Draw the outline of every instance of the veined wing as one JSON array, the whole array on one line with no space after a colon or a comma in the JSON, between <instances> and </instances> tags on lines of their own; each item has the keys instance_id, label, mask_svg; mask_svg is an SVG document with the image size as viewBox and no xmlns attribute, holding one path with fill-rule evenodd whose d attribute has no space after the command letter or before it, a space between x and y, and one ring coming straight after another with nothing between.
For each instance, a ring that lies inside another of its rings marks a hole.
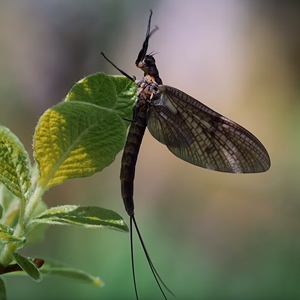
<instances>
[{"instance_id":1,"label":"veined wing","mask_svg":"<svg viewBox=\"0 0 300 300\"><path fill-rule=\"evenodd\" d=\"M179 90L169 86L164 85L160 85L159 90L161 94L158 100L153 100L148 112L147 119L147 126L151 134L159 141L167 146L172 153L183 160L198 166L209 169L223 172L236 173L257 173L267 171L270 166L270 158L265 148L259 140L247 130L236 123L214 111L200 102Z\"/></svg>"}]
</instances>

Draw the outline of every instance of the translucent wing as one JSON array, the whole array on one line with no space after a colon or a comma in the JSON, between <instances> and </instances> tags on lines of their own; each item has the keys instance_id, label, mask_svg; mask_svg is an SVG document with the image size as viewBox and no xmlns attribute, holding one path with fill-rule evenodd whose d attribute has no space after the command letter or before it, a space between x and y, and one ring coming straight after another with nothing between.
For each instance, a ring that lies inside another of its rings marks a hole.
<instances>
[{"instance_id":1,"label":"translucent wing","mask_svg":"<svg viewBox=\"0 0 300 300\"><path fill-rule=\"evenodd\" d=\"M263 172L269 169L270 165L270 159L266 150L260 141L252 134L243 127L214 111L195 99L180 91L172 87L162 85L158 87L161 94L159 99L153 100L147 115L147 126L151 134L159 141L167 146L172 153L183 160L198 166L205 168L223 172L236 173L256 173Z\"/></svg>"}]
</instances>

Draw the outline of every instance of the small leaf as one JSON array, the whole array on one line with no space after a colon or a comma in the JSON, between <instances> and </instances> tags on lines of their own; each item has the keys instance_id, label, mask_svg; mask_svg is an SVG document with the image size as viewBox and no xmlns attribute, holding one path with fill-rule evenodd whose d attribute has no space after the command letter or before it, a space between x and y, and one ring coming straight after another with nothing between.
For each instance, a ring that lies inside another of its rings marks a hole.
<instances>
[{"instance_id":1,"label":"small leaf","mask_svg":"<svg viewBox=\"0 0 300 300\"><path fill-rule=\"evenodd\" d=\"M39 270L33 262L26 258L15 252L14 254L13 252L13 256L15 260L25 273L26 272L33 280L37 281L40 281L42 278Z\"/></svg>"},{"instance_id":2,"label":"small leaf","mask_svg":"<svg viewBox=\"0 0 300 300\"><path fill-rule=\"evenodd\" d=\"M33 223L57 224L60 225L75 225L80 226L86 228L100 228L105 227L122 231L128 232L128 228L124 220L118 214L113 211L98 207L79 207L75 205L65 205L51 208L45 211L31 221Z\"/></svg>"},{"instance_id":3,"label":"small leaf","mask_svg":"<svg viewBox=\"0 0 300 300\"><path fill-rule=\"evenodd\" d=\"M6 293L6 289L4 281L0 278L0 299L2 300L6 300L7 298Z\"/></svg>"},{"instance_id":4,"label":"small leaf","mask_svg":"<svg viewBox=\"0 0 300 300\"><path fill-rule=\"evenodd\" d=\"M20 198L24 200L28 199L31 184L30 177L30 162L28 154L22 144L19 140L10 130L5 127L0 125L0 181L15 195Z\"/></svg>"},{"instance_id":5,"label":"small leaf","mask_svg":"<svg viewBox=\"0 0 300 300\"><path fill-rule=\"evenodd\" d=\"M13 229L9 227L2 224L0 224L0 243L5 244L14 242L18 242L18 243L22 244L25 242L25 238L18 238L13 236L14 231L13 230Z\"/></svg>"},{"instance_id":6,"label":"small leaf","mask_svg":"<svg viewBox=\"0 0 300 300\"><path fill-rule=\"evenodd\" d=\"M100 287L104 285L103 281L98 277L95 277L81 270L70 267L62 263L52 260L46 259L46 260L43 266L40 270L42 274L48 275L59 276L72 279L78 280L86 283L93 284Z\"/></svg>"}]
</instances>

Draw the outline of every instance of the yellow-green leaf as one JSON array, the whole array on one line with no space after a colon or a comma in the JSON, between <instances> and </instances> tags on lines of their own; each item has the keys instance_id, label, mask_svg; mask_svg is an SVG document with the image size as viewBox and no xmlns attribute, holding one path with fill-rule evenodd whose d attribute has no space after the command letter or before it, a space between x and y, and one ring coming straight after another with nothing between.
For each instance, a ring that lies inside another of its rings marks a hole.
<instances>
[{"instance_id":1,"label":"yellow-green leaf","mask_svg":"<svg viewBox=\"0 0 300 300\"><path fill-rule=\"evenodd\" d=\"M38 163L40 172L39 184L44 188L49 188L55 185L60 184L69 179L81 177L86 177L100 171L114 160L117 153L121 150L124 143L125 135L125 125L121 118L116 114L99 107L85 103L79 102L63 102L46 111L40 119L35 132L34 143L34 156Z\"/></svg>"},{"instance_id":2,"label":"yellow-green leaf","mask_svg":"<svg viewBox=\"0 0 300 300\"><path fill-rule=\"evenodd\" d=\"M47 110L40 119L35 132L34 141L34 156L38 164L40 173L39 184L41 187L46 189L58 184L60 184L69 179L89 176L109 165L114 160L116 155L122 148L125 142L126 128L130 122L124 122L123 117L133 117L129 113L133 106L136 95L136 85L124 77L117 77L113 79L109 76L99 73L87 77L78 82L71 90L63 102Z\"/></svg>"},{"instance_id":3,"label":"yellow-green leaf","mask_svg":"<svg viewBox=\"0 0 300 300\"><path fill-rule=\"evenodd\" d=\"M102 228L104 227L123 231L128 232L128 228L125 222L120 215L111 210L106 209L98 207L79 207L75 205L64 205L50 208L42 213L31 221L33 223L53 224L62 225L73 225L80 226L86 228Z\"/></svg>"},{"instance_id":4,"label":"yellow-green leaf","mask_svg":"<svg viewBox=\"0 0 300 300\"><path fill-rule=\"evenodd\" d=\"M30 177L30 162L28 154L22 144L16 136L8 129L0 124L0 181L15 195L23 200L27 200L29 196L30 188L31 184Z\"/></svg>"},{"instance_id":5,"label":"yellow-green leaf","mask_svg":"<svg viewBox=\"0 0 300 300\"><path fill-rule=\"evenodd\" d=\"M0 224L0 243L5 244L15 242L22 244L25 242L25 238L18 238L13 236L14 231L13 230L13 229L9 227L2 224Z\"/></svg>"}]
</instances>

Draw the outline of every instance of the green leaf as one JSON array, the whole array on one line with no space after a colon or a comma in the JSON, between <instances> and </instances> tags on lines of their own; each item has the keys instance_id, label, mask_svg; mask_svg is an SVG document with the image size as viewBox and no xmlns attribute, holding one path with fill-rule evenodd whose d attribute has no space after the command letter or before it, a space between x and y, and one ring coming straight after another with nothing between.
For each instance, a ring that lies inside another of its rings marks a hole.
<instances>
[{"instance_id":1,"label":"green leaf","mask_svg":"<svg viewBox=\"0 0 300 300\"><path fill-rule=\"evenodd\" d=\"M9 209L10 206L12 201L17 198L18 199L12 192L8 189L7 188L4 184L0 182L0 204L2 207L4 212Z\"/></svg>"},{"instance_id":2,"label":"green leaf","mask_svg":"<svg viewBox=\"0 0 300 300\"><path fill-rule=\"evenodd\" d=\"M45 211L31 221L31 223L57 224L60 225L75 225L80 226L86 228L100 228L105 227L122 231L128 232L128 228L124 220L118 214L113 211L106 209L98 207L79 207L75 205L65 205L51 208Z\"/></svg>"},{"instance_id":3,"label":"green leaf","mask_svg":"<svg viewBox=\"0 0 300 300\"><path fill-rule=\"evenodd\" d=\"M72 279L78 280L86 283L93 284L100 287L104 285L103 281L98 277L93 276L81 270L70 267L60 262L59 262L52 260L46 259L44 264L42 268L40 270L42 274L48 275L59 276Z\"/></svg>"},{"instance_id":4,"label":"green leaf","mask_svg":"<svg viewBox=\"0 0 300 300\"><path fill-rule=\"evenodd\" d=\"M15 260L25 273L26 272L33 280L37 281L40 281L42 278L39 270L33 262L26 258L15 252L14 254L13 252L13 256Z\"/></svg>"},{"instance_id":5,"label":"green leaf","mask_svg":"<svg viewBox=\"0 0 300 300\"><path fill-rule=\"evenodd\" d=\"M109 76L103 73L97 73L92 75L91 75L84 78L74 85L64 100L65 101L81 101L90 103L99 106L113 109L120 114L122 118L132 119L132 113L133 107L136 101L137 89L137 84L123 76ZM131 124L127 121L127 125Z\"/></svg>"},{"instance_id":6,"label":"green leaf","mask_svg":"<svg viewBox=\"0 0 300 300\"><path fill-rule=\"evenodd\" d=\"M43 265L39 270L40 273L49 276L49 275L54 276L58 276L62 277L76 280L81 282L95 285L99 287L105 286L102 280L98 277L92 276L93 275L87 273L82 270L74 268L62 263L55 260L50 259L46 259ZM22 276L26 275L26 272L14 271L13 272L5 273L5 276L13 276L17 275Z\"/></svg>"},{"instance_id":7,"label":"green leaf","mask_svg":"<svg viewBox=\"0 0 300 300\"><path fill-rule=\"evenodd\" d=\"M0 124L0 181L15 195L21 199L26 200L28 199L30 190L31 183L30 178L30 162L28 154L22 144L16 136L8 129Z\"/></svg>"},{"instance_id":8,"label":"green leaf","mask_svg":"<svg viewBox=\"0 0 300 300\"><path fill-rule=\"evenodd\" d=\"M133 119L133 107L136 102L137 98L137 84L127 79L126 77L122 76L109 76L115 86L118 97L117 106L116 104L117 110L118 110L122 112L122 117L131 120ZM126 123L128 127L131 123L127 121Z\"/></svg>"},{"instance_id":9,"label":"green leaf","mask_svg":"<svg viewBox=\"0 0 300 300\"><path fill-rule=\"evenodd\" d=\"M42 188L46 189L72 178L86 177L100 171L113 162L117 153L123 148L125 141L127 123L121 118L124 116L128 117L129 108L132 107L135 98L136 86L127 79L123 77L113 79L103 74L98 73L83 79L73 87L67 96L65 101L47 110L40 119L35 132L34 141L34 155L39 167L40 173L39 184ZM128 105L123 104L128 100ZM127 86L131 87L124 91Z\"/></svg>"},{"instance_id":10,"label":"green leaf","mask_svg":"<svg viewBox=\"0 0 300 300\"><path fill-rule=\"evenodd\" d=\"M2 224L0 224L0 243L5 244L14 242L18 242L18 243L22 244L25 242L25 238L18 238L13 236L14 230L11 228Z\"/></svg>"},{"instance_id":11,"label":"green leaf","mask_svg":"<svg viewBox=\"0 0 300 300\"><path fill-rule=\"evenodd\" d=\"M2 217L1 222L7 226L12 227L12 228L16 226L19 216L19 212L20 202L18 198L15 198L10 204L7 210L6 209Z\"/></svg>"},{"instance_id":12,"label":"green leaf","mask_svg":"<svg viewBox=\"0 0 300 300\"><path fill-rule=\"evenodd\" d=\"M40 172L39 185L46 189L70 179L90 176L96 172L100 171L114 160L117 153L122 149L125 138L125 128L124 123L120 117L116 114L98 107L94 107L86 103L74 102L64 102L48 110L41 118L35 133L34 142L34 154L39 166Z\"/></svg>"},{"instance_id":13,"label":"green leaf","mask_svg":"<svg viewBox=\"0 0 300 300\"><path fill-rule=\"evenodd\" d=\"M6 289L4 281L0 278L0 300L6 300L7 298L6 293Z\"/></svg>"},{"instance_id":14,"label":"green leaf","mask_svg":"<svg viewBox=\"0 0 300 300\"><path fill-rule=\"evenodd\" d=\"M8 190L4 184L0 183L0 204L3 208L3 212L1 218L1 223L12 228L14 228L19 218L20 206L20 199L15 196L10 190Z\"/></svg>"}]
</instances>

